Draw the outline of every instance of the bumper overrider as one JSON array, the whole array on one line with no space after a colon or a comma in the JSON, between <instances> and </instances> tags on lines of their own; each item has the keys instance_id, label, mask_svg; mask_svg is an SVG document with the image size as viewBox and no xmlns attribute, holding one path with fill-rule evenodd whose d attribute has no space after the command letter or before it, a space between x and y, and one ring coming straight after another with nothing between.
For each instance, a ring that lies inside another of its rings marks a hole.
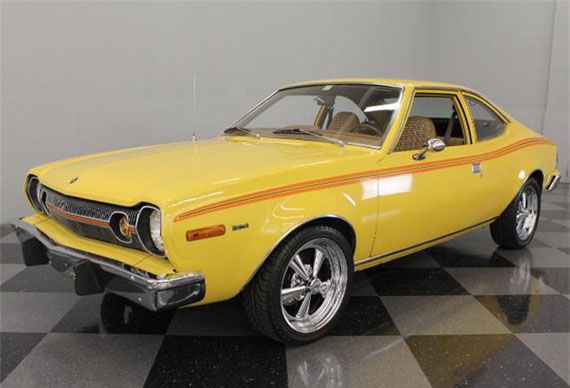
<instances>
[{"instance_id":1,"label":"bumper overrider","mask_svg":"<svg viewBox=\"0 0 570 388\"><path fill-rule=\"evenodd\" d=\"M198 272L191 272L181 273L162 278L153 276L129 266L113 260L63 246L56 243L34 226L19 220L12 224L22 246L23 257L25 266L32 266L49 264L58 271L66 275L70 275L74 280L75 290L78 295L86 295L100 293L106 291L126 298L152 311L162 310L192 303L202 300L205 294L205 280L203 274Z\"/></svg>"},{"instance_id":2,"label":"bumper overrider","mask_svg":"<svg viewBox=\"0 0 570 388\"><path fill-rule=\"evenodd\" d=\"M560 175L553 175L547 185L546 190L547 192L551 192L555 190L557 187L560 181L561 177Z\"/></svg>"}]
</instances>

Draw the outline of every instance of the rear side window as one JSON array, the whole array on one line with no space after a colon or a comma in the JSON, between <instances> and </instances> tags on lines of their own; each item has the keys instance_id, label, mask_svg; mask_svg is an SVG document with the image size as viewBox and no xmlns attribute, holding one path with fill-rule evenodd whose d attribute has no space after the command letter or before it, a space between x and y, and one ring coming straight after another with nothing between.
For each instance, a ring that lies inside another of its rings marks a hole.
<instances>
[{"instance_id":1,"label":"rear side window","mask_svg":"<svg viewBox=\"0 0 570 388\"><path fill-rule=\"evenodd\" d=\"M485 104L473 97L467 96L466 99L471 112L477 135L479 141L486 140L497 136L503 133L505 126L505 122Z\"/></svg>"}]
</instances>

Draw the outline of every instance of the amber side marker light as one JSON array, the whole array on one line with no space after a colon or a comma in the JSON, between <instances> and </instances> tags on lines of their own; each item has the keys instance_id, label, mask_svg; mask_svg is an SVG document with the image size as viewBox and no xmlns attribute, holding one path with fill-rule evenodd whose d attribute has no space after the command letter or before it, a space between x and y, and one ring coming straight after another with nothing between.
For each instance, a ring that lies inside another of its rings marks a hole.
<instances>
[{"instance_id":1,"label":"amber side marker light","mask_svg":"<svg viewBox=\"0 0 570 388\"><path fill-rule=\"evenodd\" d=\"M224 235L226 231L225 225L214 225L216 226L211 226L194 230L190 230L186 232L186 237L187 241L193 241Z\"/></svg>"}]
</instances>

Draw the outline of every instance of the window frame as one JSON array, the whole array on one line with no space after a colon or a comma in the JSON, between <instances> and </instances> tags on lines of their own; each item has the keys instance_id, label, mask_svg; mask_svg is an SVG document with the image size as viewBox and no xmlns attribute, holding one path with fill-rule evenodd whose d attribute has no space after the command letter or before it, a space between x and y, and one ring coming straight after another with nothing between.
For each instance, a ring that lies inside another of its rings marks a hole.
<instances>
[{"instance_id":1,"label":"window frame","mask_svg":"<svg viewBox=\"0 0 570 388\"><path fill-rule=\"evenodd\" d=\"M389 153L404 152L417 152L417 150L409 151L395 151L405 127L406 124L411 114L416 97L416 96L427 97L449 97L456 108L462 128L464 134L465 144L461 145L453 146L454 148L458 147L471 145L475 142L473 136L471 124L468 119L467 116L465 101L460 91L454 89L420 88L415 88L412 93L404 118L400 126L398 135L390 148Z\"/></svg>"},{"instance_id":2,"label":"window frame","mask_svg":"<svg viewBox=\"0 0 570 388\"><path fill-rule=\"evenodd\" d=\"M508 125L510 121L503 113L490 102L486 99L480 95L471 92L465 91L461 91L462 101L464 105L464 109L468 118L470 129L471 134L473 139L473 143L482 143L496 139L506 135L508 130ZM467 97L474 99L495 114L499 120L503 122L504 126L502 132L495 136L486 139L480 140L478 136L477 130L474 119L473 113L467 101Z\"/></svg>"}]
</instances>

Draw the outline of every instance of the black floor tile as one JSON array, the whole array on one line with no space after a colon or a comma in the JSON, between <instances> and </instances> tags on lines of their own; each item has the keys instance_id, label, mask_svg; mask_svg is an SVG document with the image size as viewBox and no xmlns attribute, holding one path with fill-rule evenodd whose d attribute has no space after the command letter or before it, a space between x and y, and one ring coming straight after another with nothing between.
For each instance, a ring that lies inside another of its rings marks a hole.
<instances>
[{"instance_id":1,"label":"black floor tile","mask_svg":"<svg viewBox=\"0 0 570 388\"><path fill-rule=\"evenodd\" d=\"M162 312L152 312L129 301L113 294L98 294L84 297L68 312L52 330L52 332L65 333L101 333L124 334L165 334L176 310L170 310Z\"/></svg>"},{"instance_id":2,"label":"black floor tile","mask_svg":"<svg viewBox=\"0 0 570 388\"><path fill-rule=\"evenodd\" d=\"M476 298L498 319L512 332L517 333L536 333L549 332L566 333L570 332L570 300L561 295L484 295Z\"/></svg>"},{"instance_id":3,"label":"black floor tile","mask_svg":"<svg viewBox=\"0 0 570 388\"><path fill-rule=\"evenodd\" d=\"M369 271L370 280L379 295L383 296L428 295L449 295L468 294L466 290L450 275L443 268L424 268L402 269L394 269L378 267Z\"/></svg>"},{"instance_id":4,"label":"black floor tile","mask_svg":"<svg viewBox=\"0 0 570 388\"><path fill-rule=\"evenodd\" d=\"M496 250L490 255L480 255L470 252L466 252L459 248L444 246L439 246L428 249L428 254L435 259L437 263L444 267L485 267L489 268L504 267L514 267L514 264L499 255Z\"/></svg>"},{"instance_id":5,"label":"black floor tile","mask_svg":"<svg viewBox=\"0 0 570 388\"><path fill-rule=\"evenodd\" d=\"M179 308L176 312L168 330L168 334L178 335L203 336L253 336L260 335L252 327L242 304L238 297L227 301L200 306L184 308Z\"/></svg>"},{"instance_id":6,"label":"black floor tile","mask_svg":"<svg viewBox=\"0 0 570 388\"><path fill-rule=\"evenodd\" d=\"M21 247L21 244L17 243L0 243L0 263L5 264L23 264L23 259Z\"/></svg>"},{"instance_id":7,"label":"black floor tile","mask_svg":"<svg viewBox=\"0 0 570 388\"><path fill-rule=\"evenodd\" d=\"M347 336L378 335L398 335L399 333L388 312L378 297L351 297L347 306L340 318L337 324L330 335Z\"/></svg>"},{"instance_id":8,"label":"black floor tile","mask_svg":"<svg viewBox=\"0 0 570 388\"><path fill-rule=\"evenodd\" d=\"M412 336L407 338L407 342L415 357L431 384L435 387L474 386L481 387L511 387L516 388L533 387L567 387L566 383L551 369L529 349L513 335L454 335L432 336Z\"/></svg>"},{"instance_id":9,"label":"black floor tile","mask_svg":"<svg viewBox=\"0 0 570 388\"><path fill-rule=\"evenodd\" d=\"M263 337L207 337L177 336L167 335L162 344L146 382L145 387L186 386L198 387L245 386L274 387L287 387L287 371L285 346Z\"/></svg>"},{"instance_id":10,"label":"black floor tile","mask_svg":"<svg viewBox=\"0 0 570 388\"><path fill-rule=\"evenodd\" d=\"M74 293L75 291L73 279L63 275L48 265L36 266L26 268L8 280L0 287L0 291L5 292L61 292Z\"/></svg>"},{"instance_id":11,"label":"black floor tile","mask_svg":"<svg viewBox=\"0 0 570 388\"><path fill-rule=\"evenodd\" d=\"M570 268L532 268L531 271L532 275L542 280L546 284L557 291L563 294L570 294Z\"/></svg>"},{"instance_id":12,"label":"black floor tile","mask_svg":"<svg viewBox=\"0 0 570 388\"><path fill-rule=\"evenodd\" d=\"M12 371L29 353L41 340L46 335L43 333L10 333L2 332L0 335L0 381L3 381L7 375L11 373Z\"/></svg>"}]
</instances>

